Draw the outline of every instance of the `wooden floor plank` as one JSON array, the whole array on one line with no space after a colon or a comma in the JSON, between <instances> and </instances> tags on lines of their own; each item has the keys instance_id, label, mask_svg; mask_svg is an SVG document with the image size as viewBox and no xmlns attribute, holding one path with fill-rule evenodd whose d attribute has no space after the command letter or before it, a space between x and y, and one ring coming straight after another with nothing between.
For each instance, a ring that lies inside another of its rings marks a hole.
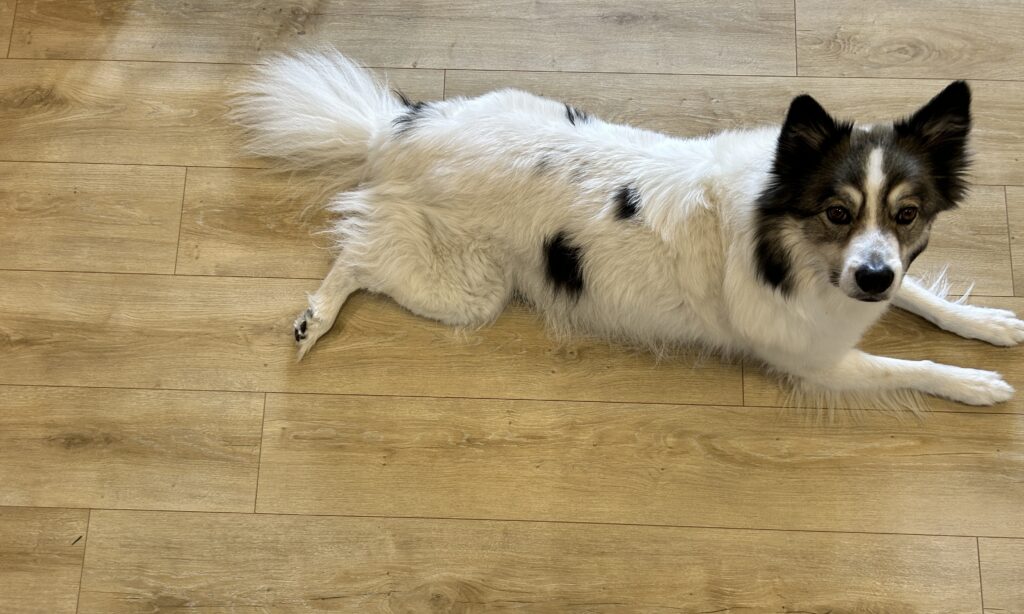
<instances>
[{"instance_id":1,"label":"wooden floor plank","mask_svg":"<svg viewBox=\"0 0 1024 614\"><path fill-rule=\"evenodd\" d=\"M789 77L737 77L719 76L563 74L448 70L446 80L446 96L475 96L497 88L516 87L554 98L568 101L609 121L632 124L677 135L696 136L723 129L782 123L791 98L802 93L811 93L834 114L864 122L882 122L905 116L924 104L949 82L940 80L844 79ZM1024 184L1024 98L1024 84L988 81L972 82L974 94L973 114L975 123L972 144L977 153L972 178L983 185Z\"/></svg>"},{"instance_id":2,"label":"wooden floor plank","mask_svg":"<svg viewBox=\"0 0 1024 614\"><path fill-rule=\"evenodd\" d=\"M583 3L537 3L524 1L484 5L466 0L431 0L427 2L308 0L203 3L151 0L128 3L79 3L73 7L46 0L23 0L13 34L12 57L254 62L260 52L328 42L372 65L398 67L755 74L795 74L793 3L789 0L741 0L724 4L710 0L681 3L659 0L628 7L605 0Z\"/></svg>"},{"instance_id":3,"label":"wooden floor plank","mask_svg":"<svg viewBox=\"0 0 1024 614\"><path fill-rule=\"evenodd\" d=\"M139 62L4 60L0 62L0 133L4 134L3 160L99 163L226 166L259 166L260 162L241 158L237 131L226 122L227 97L251 72L251 67L231 65ZM387 71L396 85L415 93L440 95L443 84L443 71Z\"/></svg>"},{"instance_id":4,"label":"wooden floor plank","mask_svg":"<svg viewBox=\"0 0 1024 614\"><path fill-rule=\"evenodd\" d=\"M961 294L968 291L980 296L1013 296L1014 292L1004 190L1001 186L973 186L961 208L940 215L934 225L928 249L917 259L909 270L914 275L929 278L945 270L953 294Z\"/></svg>"},{"instance_id":5,"label":"wooden floor plank","mask_svg":"<svg viewBox=\"0 0 1024 614\"><path fill-rule=\"evenodd\" d=\"M1024 474L1024 417L1007 415L934 414L921 421L900 421L875 411L843 412L830 423L817 423L802 412L736 408L309 395L272 395L268 397L257 512L542 520L814 530L873 531L909 533L1024 536L1019 520L1024 497L1018 478Z\"/></svg>"},{"instance_id":6,"label":"wooden floor plank","mask_svg":"<svg viewBox=\"0 0 1024 614\"><path fill-rule=\"evenodd\" d=\"M983 409L987 412L1024 413L1024 345L1011 348L997 347L978 341L965 339L940 330L919 318L894 308L883 318L882 322L869 331L861 345L865 351L904 359L925 360L965 367L993 370L1002 373L1007 382L1016 388L1017 394L1008 402ZM774 407L791 404L776 379L763 375L759 369L751 365L744 369L745 405ZM974 304L1012 310L1020 315L1024 314L1024 299L1013 297L998 298L976 297L969 301ZM929 397L924 401L932 411L965 411L965 406L946 400Z\"/></svg>"},{"instance_id":7,"label":"wooden floor plank","mask_svg":"<svg viewBox=\"0 0 1024 614\"><path fill-rule=\"evenodd\" d=\"M306 33L303 24L310 18L309 9L320 3L307 0L240 0L192 2L185 0L147 0L128 2L67 2L47 0L22 0L13 36L11 58L88 59L212 62L253 62L262 51L303 43Z\"/></svg>"},{"instance_id":8,"label":"wooden floor plank","mask_svg":"<svg viewBox=\"0 0 1024 614\"><path fill-rule=\"evenodd\" d=\"M80 164L16 163L0 162L0 268L87 271L173 273L185 170L181 168Z\"/></svg>"},{"instance_id":9,"label":"wooden floor plank","mask_svg":"<svg viewBox=\"0 0 1024 614\"><path fill-rule=\"evenodd\" d=\"M329 219L320 208L309 208L310 201L285 199L294 180L267 177L262 171L247 169L190 169L182 226L182 245L179 251L178 272L187 274L320 278L325 275L331 261L328 238L314 233L327 227ZM954 293L972 287L979 295L1012 296L1013 290L1003 188L999 186L976 186L961 209L944 215L935 227L931 246L915 264L914 273L936 272L947 266Z\"/></svg>"},{"instance_id":10,"label":"wooden floor plank","mask_svg":"<svg viewBox=\"0 0 1024 614\"><path fill-rule=\"evenodd\" d=\"M264 395L249 393L226 393L0 386L0 475L0 505L136 508L215 511L251 511L255 494Z\"/></svg>"},{"instance_id":11,"label":"wooden floor plank","mask_svg":"<svg viewBox=\"0 0 1024 614\"><path fill-rule=\"evenodd\" d=\"M0 507L0 614L75 614L76 608L89 510Z\"/></svg>"},{"instance_id":12,"label":"wooden floor plank","mask_svg":"<svg viewBox=\"0 0 1024 614\"><path fill-rule=\"evenodd\" d=\"M7 58L7 53L11 43L11 36L15 14L15 9L17 0L0 0L0 52Z\"/></svg>"},{"instance_id":13,"label":"wooden floor plank","mask_svg":"<svg viewBox=\"0 0 1024 614\"><path fill-rule=\"evenodd\" d=\"M796 4L799 74L824 76L971 79L1024 79L1024 41L1020 35L1024 28L1024 9L1019 0L992 0L965 2L958 0L903 0L896 2L881 0L798 0Z\"/></svg>"},{"instance_id":14,"label":"wooden floor plank","mask_svg":"<svg viewBox=\"0 0 1024 614\"><path fill-rule=\"evenodd\" d=\"M328 218L317 202L291 196L316 182L282 176L272 176L261 170L245 169L214 169L194 168L190 170L182 218L181 242L176 271L181 274L285 277L322 279L327 273L331 260L329 238L315 233L326 228Z\"/></svg>"},{"instance_id":15,"label":"wooden floor plank","mask_svg":"<svg viewBox=\"0 0 1024 614\"><path fill-rule=\"evenodd\" d=\"M1011 241L1013 279L1016 296L1024 296L1024 186L1011 186L1006 189L1008 219Z\"/></svg>"},{"instance_id":16,"label":"wooden floor plank","mask_svg":"<svg viewBox=\"0 0 1024 614\"><path fill-rule=\"evenodd\" d=\"M738 404L741 400L740 367L709 359L695 363L692 356L656 361L652 356L593 341L559 343L548 339L536 317L521 308L510 308L492 328L460 334L436 322L413 316L384 299L357 294L344 306L337 326L302 363L296 363L290 323L305 304L305 292L316 288L317 281L59 273L0 272L0 323L0 383L264 391L572 399Z\"/></svg>"},{"instance_id":17,"label":"wooden floor plank","mask_svg":"<svg viewBox=\"0 0 1024 614\"><path fill-rule=\"evenodd\" d=\"M145 612L186 607L212 613L321 611L372 612L536 612L540 613L629 612L821 612L909 614L913 613L948 614L977 611L980 601L976 548L974 538L746 531L535 523L93 511L79 614Z\"/></svg>"},{"instance_id":18,"label":"wooden floor plank","mask_svg":"<svg viewBox=\"0 0 1024 614\"><path fill-rule=\"evenodd\" d=\"M1024 614L1024 540L998 539L989 539L983 538L978 541L984 600L984 614Z\"/></svg>"}]
</instances>

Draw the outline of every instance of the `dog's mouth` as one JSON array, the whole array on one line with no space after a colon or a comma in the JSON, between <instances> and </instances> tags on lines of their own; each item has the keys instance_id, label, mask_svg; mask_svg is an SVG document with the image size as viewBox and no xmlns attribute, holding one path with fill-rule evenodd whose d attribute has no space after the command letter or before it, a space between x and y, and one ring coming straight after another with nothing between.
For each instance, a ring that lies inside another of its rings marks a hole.
<instances>
[{"instance_id":1,"label":"dog's mouth","mask_svg":"<svg viewBox=\"0 0 1024 614\"><path fill-rule=\"evenodd\" d=\"M890 290L879 294L872 294L861 292L845 293L851 298L859 302L874 303L886 301L891 299L894 293Z\"/></svg>"}]
</instances>

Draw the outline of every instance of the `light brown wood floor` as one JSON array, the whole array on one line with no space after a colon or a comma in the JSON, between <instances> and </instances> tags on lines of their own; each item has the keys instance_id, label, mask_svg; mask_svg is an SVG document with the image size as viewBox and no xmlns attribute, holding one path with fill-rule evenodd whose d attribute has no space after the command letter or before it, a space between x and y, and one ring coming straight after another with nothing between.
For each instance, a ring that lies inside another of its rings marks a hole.
<instances>
[{"instance_id":1,"label":"light brown wood floor","mask_svg":"<svg viewBox=\"0 0 1024 614\"><path fill-rule=\"evenodd\" d=\"M345 307L339 325L303 364L294 364L289 323L327 266L328 256L299 213L304 203L278 203L290 188L241 159L224 115L227 93L267 51L327 41L383 72L412 97L430 99L514 86L561 98L608 118L684 135L781 119L790 96L807 90L840 114L870 120L908 113L954 78L970 78L976 94L976 186L966 206L943 221L919 272L949 264L956 292L974 282L978 302L1024 311L1024 8L1021 0L748 0L532 2L279 0L0 0L0 141L0 507L0 613L239 612L591 612L1024 613L1024 394L1001 406L979 410L936 401L924 419L900 418L869 408L839 411L830 422L784 404L775 384L748 366L682 356L661 362L598 342L552 343L533 316L513 308L492 328L463 338L377 298L359 295ZM997 349L939 332L904 314L891 314L865 344L888 354L998 369L1024 390L1024 349Z\"/></svg>"}]
</instances>

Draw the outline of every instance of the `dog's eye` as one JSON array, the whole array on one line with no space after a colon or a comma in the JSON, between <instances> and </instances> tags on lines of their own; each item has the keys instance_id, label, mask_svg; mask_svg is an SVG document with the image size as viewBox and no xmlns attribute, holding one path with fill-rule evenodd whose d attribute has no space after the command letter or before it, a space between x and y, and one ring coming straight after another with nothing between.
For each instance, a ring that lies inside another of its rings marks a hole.
<instances>
[{"instance_id":1,"label":"dog's eye","mask_svg":"<svg viewBox=\"0 0 1024 614\"><path fill-rule=\"evenodd\" d=\"M834 224L841 225L849 224L851 221L851 214L847 208L840 206L830 206L826 211L827 219Z\"/></svg>"},{"instance_id":2,"label":"dog's eye","mask_svg":"<svg viewBox=\"0 0 1024 614\"><path fill-rule=\"evenodd\" d=\"M904 225L912 223L916 218L918 214L918 207L903 207L897 212L896 219L897 223Z\"/></svg>"}]
</instances>

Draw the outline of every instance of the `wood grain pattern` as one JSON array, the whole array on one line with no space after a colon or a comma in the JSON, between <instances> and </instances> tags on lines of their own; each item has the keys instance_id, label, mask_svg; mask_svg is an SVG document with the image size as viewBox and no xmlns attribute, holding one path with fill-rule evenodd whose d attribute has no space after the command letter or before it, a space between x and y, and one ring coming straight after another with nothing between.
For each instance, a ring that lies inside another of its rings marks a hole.
<instances>
[{"instance_id":1,"label":"wood grain pattern","mask_svg":"<svg viewBox=\"0 0 1024 614\"><path fill-rule=\"evenodd\" d=\"M49 506L172 509L218 511L251 511L255 494L264 395L249 393L226 393L0 386L0 452L0 504Z\"/></svg>"},{"instance_id":2,"label":"wood grain pattern","mask_svg":"<svg viewBox=\"0 0 1024 614\"><path fill-rule=\"evenodd\" d=\"M868 332L860 347L866 351L887 356L917 360L929 360L965 367L999 371L1018 392L1009 402L982 409L971 410L960 404L932 397L925 398L926 406L933 411L980 411L1022 414L1024 408L1024 345L1011 348L995 347L979 341L964 339L951 333L942 331L922 319L897 309L892 309L881 322ZM775 379L764 376L757 367L747 366L744 371L745 405L778 407L791 404ZM1011 310L1024 315L1024 299L1012 297L973 297L970 303Z\"/></svg>"},{"instance_id":3,"label":"wood grain pattern","mask_svg":"<svg viewBox=\"0 0 1024 614\"><path fill-rule=\"evenodd\" d=\"M16 0L0 0L0 53L3 53L5 58L11 43L11 35L15 13Z\"/></svg>"},{"instance_id":4,"label":"wood grain pattern","mask_svg":"<svg viewBox=\"0 0 1024 614\"><path fill-rule=\"evenodd\" d=\"M694 136L724 129L782 123L791 98L802 93L810 93L835 115L868 123L890 121L915 111L949 83L940 80L846 79L791 77L744 77L618 74L612 75L470 71L448 70L446 81L446 96L475 96L500 87L516 87L554 98L569 101L609 121L632 124L677 135ZM972 145L977 152L972 178L979 184L1024 183L1024 110L1024 97L1019 83L978 81L972 83L974 126Z\"/></svg>"},{"instance_id":5,"label":"wood grain pattern","mask_svg":"<svg viewBox=\"0 0 1024 614\"><path fill-rule=\"evenodd\" d=\"M374 66L399 67L754 74L795 74L793 8L791 0L741 0L724 4L710 0L683 3L661 0L628 7L610 1L534 3L526 0L484 5L466 0L431 0L427 2L308 0L200 3L150 0L128 3L82 3L70 10L65 2L23 0L13 34L12 57L253 62L261 52L326 41Z\"/></svg>"},{"instance_id":6,"label":"wood grain pattern","mask_svg":"<svg viewBox=\"0 0 1024 614\"><path fill-rule=\"evenodd\" d=\"M980 296L1014 296L1014 285L1011 270L1011 257L1006 218L1006 203L1002 186L974 186L961 208L944 214L937 219L932 231L929 247L910 268L912 274L927 278L945 270L954 295L969 291Z\"/></svg>"},{"instance_id":7,"label":"wood grain pattern","mask_svg":"<svg viewBox=\"0 0 1024 614\"><path fill-rule=\"evenodd\" d=\"M79 510L0 507L0 614L75 614L89 511Z\"/></svg>"},{"instance_id":8,"label":"wood grain pattern","mask_svg":"<svg viewBox=\"0 0 1024 614\"><path fill-rule=\"evenodd\" d=\"M261 170L191 168L185 194L177 272L181 274L286 277L321 280L326 274L332 260L329 250L330 239L316 233L326 227L328 217L318 202L292 196L294 192L302 192L318 182L294 177L272 176Z\"/></svg>"},{"instance_id":9,"label":"wood grain pattern","mask_svg":"<svg viewBox=\"0 0 1024 614\"><path fill-rule=\"evenodd\" d=\"M1024 497L1018 479L1024 472L1024 446L1018 416L935 414L922 421L900 421L873 411L842 412L831 424L817 423L802 413L740 408L565 403L516 401L301 395L268 396L257 512L475 518L819 530L1024 536L1019 520Z\"/></svg>"},{"instance_id":10,"label":"wood grain pattern","mask_svg":"<svg viewBox=\"0 0 1024 614\"><path fill-rule=\"evenodd\" d=\"M224 119L226 94L238 85L246 67L222 65L157 63L6 60L0 62L0 132L5 133L4 159L12 160L181 165L242 165L231 130Z\"/></svg>"},{"instance_id":11,"label":"wood grain pattern","mask_svg":"<svg viewBox=\"0 0 1024 614\"><path fill-rule=\"evenodd\" d=\"M1024 186L1007 186L1006 190L1008 219L1012 257L1012 267L1014 287L1016 296L1024 296Z\"/></svg>"},{"instance_id":12,"label":"wood grain pattern","mask_svg":"<svg viewBox=\"0 0 1024 614\"><path fill-rule=\"evenodd\" d=\"M173 273L185 170L180 168L0 162L0 268L89 271Z\"/></svg>"},{"instance_id":13,"label":"wood grain pattern","mask_svg":"<svg viewBox=\"0 0 1024 614\"><path fill-rule=\"evenodd\" d=\"M241 0L190 2L183 0L146 0L127 2L69 2L62 0L21 0L12 43L11 57L26 58L98 59L209 62L247 62L255 60L261 51L283 48L290 43L301 44L307 33L303 25L310 17L310 10L322 2L307 0Z\"/></svg>"},{"instance_id":14,"label":"wood grain pattern","mask_svg":"<svg viewBox=\"0 0 1024 614\"><path fill-rule=\"evenodd\" d=\"M1024 79L1024 42L1020 35L1024 28L1024 9L1018 0L987 0L983 2L965 2L958 0L903 0L896 2L881 0L798 0L796 5L799 74L824 76L971 79Z\"/></svg>"},{"instance_id":15,"label":"wood grain pattern","mask_svg":"<svg viewBox=\"0 0 1024 614\"><path fill-rule=\"evenodd\" d=\"M984 600L984 614L1024 614L1024 540L998 539L983 538L978 541Z\"/></svg>"},{"instance_id":16,"label":"wood grain pattern","mask_svg":"<svg viewBox=\"0 0 1024 614\"><path fill-rule=\"evenodd\" d=\"M461 335L445 326L404 312L388 300L365 295L355 295L343 309L336 330L324 337L306 361L295 363L291 324L295 314L305 307L305 292L316 287L317 281L59 273L0 272L0 323L0 383L265 391L572 399L739 404L741 388L739 367L710 359L695 363L692 355L657 362L652 356L592 341L557 343L549 339L535 316L518 307L509 309L493 327Z\"/></svg>"},{"instance_id":17,"label":"wood grain pattern","mask_svg":"<svg viewBox=\"0 0 1024 614\"><path fill-rule=\"evenodd\" d=\"M180 63L10 60L0 62L0 131L5 137L3 157L8 160L214 166L259 166L260 162L240 157L238 133L226 122L227 98L250 73L250 66ZM405 89L441 94L443 82L442 71L388 71L396 85Z\"/></svg>"},{"instance_id":18,"label":"wood grain pattern","mask_svg":"<svg viewBox=\"0 0 1024 614\"><path fill-rule=\"evenodd\" d=\"M540 523L93 511L88 554L83 580L79 614L113 614L191 608L210 613L330 611L359 612L536 612L540 613L683 612L828 612L851 614L950 614L977 611L980 601L974 538L747 531Z\"/></svg>"}]
</instances>

